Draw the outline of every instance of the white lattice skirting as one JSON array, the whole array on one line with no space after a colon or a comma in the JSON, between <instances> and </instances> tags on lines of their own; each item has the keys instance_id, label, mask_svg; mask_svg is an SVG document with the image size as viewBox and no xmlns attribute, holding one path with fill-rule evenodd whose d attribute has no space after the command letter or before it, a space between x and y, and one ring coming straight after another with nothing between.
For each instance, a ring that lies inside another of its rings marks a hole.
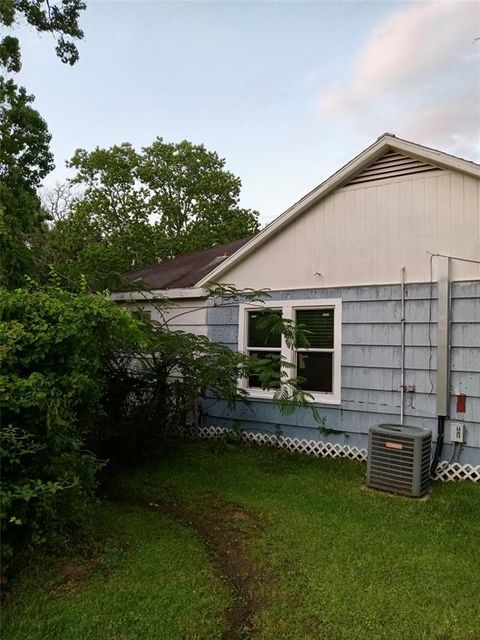
<instances>
[{"instance_id":1,"label":"white lattice skirting","mask_svg":"<svg viewBox=\"0 0 480 640\"><path fill-rule=\"evenodd\" d=\"M245 443L251 443L276 447L299 453L311 455L318 457L337 458L346 458L352 460L367 461L367 450L350 446L318 441L293 438L253 432L238 432L222 427L210 426L200 428L198 434L201 438L210 439L220 439L229 436ZM450 464L445 460L438 465L435 479L443 481L468 480L480 482L480 465L476 466L456 463Z\"/></svg>"},{"instance_id":2,"label":"white lattice skirting","mask_svg":"<svg viewBox=\"0 0 480 640\"><path fill-rule=\"evenodd\" d=\"M442 461L437 467L435 479L443 481L468 480L475 482L480 482L480 465L474 466L475 465L455 463L450 464L446 461Z\"/></svg>"}]
</instances>

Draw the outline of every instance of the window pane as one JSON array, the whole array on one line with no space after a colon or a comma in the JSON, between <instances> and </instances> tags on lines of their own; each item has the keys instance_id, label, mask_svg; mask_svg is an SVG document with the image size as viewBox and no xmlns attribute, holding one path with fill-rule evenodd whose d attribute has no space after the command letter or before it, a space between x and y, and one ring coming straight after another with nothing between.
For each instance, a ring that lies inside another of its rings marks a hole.
<instances>
[{"instance_id":1,"label":"window pane","mask_svg":"<svg viewBox=\"0 0 480 640\"><path fill-rule=\"evenodd\" d=\"M305 333L305 337L308 343L303 340L299 339L299 347L324 348L333 348L334 344L334 309L314 309L310 310L296 310L296 320L297 324L302 325Z\"/></svg>"},{"instance_id":2,"label":"window pane","mask_svg":"<svg viewBox=\"0 0 480 640\"><path fill-rule=\"evenodd\" d=\"M333 389L333 353L297 352L297 376L305 378L305 382L300 385L305 391L313 391L331 393Z\"/></svg>"},{"instance_id":3,"label":"window pane","mask_svg":"<svg viewBox=\"0 0 480 640\"><path fill-rule=\"evenodd\" d=\"M268 380L271 384L271 388L278 388L280 376L280 372L281 356L279 352L257 351L249 351L249 356L254 356L260 361L257 372L251 374L248 379L248 386L255 388L263 388L261 380L261 371L263 380Z\"/></svg>"},{"instance_id":4,"label":"window pane","mask_svg":"<svg viewBox=\"0 0 480 640\"><path fill-rule=\"evenodd\" d=\"M248 314L248 347L281 347L281 327L278 320L282 316L280 311L267 312L263 311L250 311Z\"/></svg>"},{"instance_id":5,"label":"window pane","mask_svg":"<svg viewBox=\"0 0 480 640\"><path fill-rule=\"evenodd\" d=\"M132 312L133 317L141 322L148 324L151 323L151 317L152 313L151 310L134 309Z\"/></svg>"}]
</instances>

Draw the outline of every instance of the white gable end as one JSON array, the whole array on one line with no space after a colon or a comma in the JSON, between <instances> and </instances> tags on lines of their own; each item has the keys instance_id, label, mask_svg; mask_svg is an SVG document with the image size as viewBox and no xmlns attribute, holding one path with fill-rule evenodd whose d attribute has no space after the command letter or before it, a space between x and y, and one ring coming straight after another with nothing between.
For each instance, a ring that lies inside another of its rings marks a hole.
<instances>
[{"instance_id":1,"label":"white gable end","mask_svg":"<svg viewBox=\"0 0 480 640\"><path fill-rule=\"evenodd\" d=\"M429 282L431 277L429 252L446 254L465 258L480 259L480 242L479 179L456 172L435 169L371 180L353 181L322 199L290 224L271 237L254 252L222 274L221 280L242 287L281 289L328 287L355 285L399 283L401 266L406 266L406 277L408 282ZM480 265L461 261L453 261L451 275L453 280L480 279Z\"/></svg>"},{"instance_id":2,"label":"white gable end","mask_svg":"<svg viewBox=\"0 0 480 640\"><path fill-rule=\"evenodd\" d=\"M386 134L370 147L280 216L209 276L210 280L232 283L239 287L270 288L275 290L399 283L402 265L406 268L407 282L428 282L435 273L435 263L430 273L430 253L440 253L465 259L480 260L480 169L479 165ZM456 280L480 279L480 264L457 260L452 262L451 279Z\"/></svg>"}]
</instances>

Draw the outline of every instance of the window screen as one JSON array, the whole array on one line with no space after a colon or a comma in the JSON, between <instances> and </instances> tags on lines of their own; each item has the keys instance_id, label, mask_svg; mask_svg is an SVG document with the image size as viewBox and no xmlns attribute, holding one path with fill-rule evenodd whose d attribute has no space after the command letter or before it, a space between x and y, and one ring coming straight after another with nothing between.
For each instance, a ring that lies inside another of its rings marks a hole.
<instances>
[{"instance_id":1,"label":"window screen","mask_svg":"<svg viewBox=\"0 0 480 640\"><path fill-rule=\"evenodd\" d=\"M256 311L251 311L248 315L249 320L248 325L248 348L252 347L263 348L268 347L281 348L281 333L276 318L281 318L281 311L270 312Z\"/></svg>"},{"instance_id":2,"label":"window screen","mask_svg":"<svg viewBox=\"0 0 480 640\"><path fill-rule=\"evenodd\" d=\"M303 332L306 340L302 340L302 335L300 338L298 348L308 348L333 349L334 343L334 309L313 309L311 310L297 310L296 315L296 321L298 325L302 325Z\"/></svg>"},{"instance_id":3,"label":"window screen","mask_svg":"<svg viewBox=\"0 0 480 640\"><path fill-rule=\"evenodd\" d=\"M331 393L333 389L333 353L315 352L299 352L297 355L297 375L305 379L301 386L304 390L316 392Z\"/></svg>"},{"instance_id":4,"label":"window screen","mask_svg":"<svg viewBox=\"0 0 480 640\"><path fill-rule=\"evenodd\" d=\"M334 309L330 308L307 309L300 309L296 311L296 319L297 325L301 325L296 353L297 376L305 379L300 386L307 391L329 393L333 392L334 329Z\"/></svg>"},{"instance_id":5,"label":"window screen","mask_svg":"<svg viewBox=\"0 0 480 640\"><path fill-rule=\"evenodd\" d=\"M269 361L274 372L280 375L281 351L281 330L278 320L281 316L281 311L248 311L247 346L247 354L260 359ZM248 379L248 386L254 388L262 388L259 374L251 374Z\"/></svg>"},{"instance_id":6,"label":"window screen","mask_svg":"<svg viewBox=\"0 0 480 640\"><path fill-rule=\"evenodd\" d=\"M268 351L256 351L250 350L249 355L269 362L270 367L272 372L279 381L281 363L281 356L280 352ZM260 375L256 373L252 373L248 378L248 386L254 388L262 388L262 384L260 379Z\"/></svg>"}]
</instances>

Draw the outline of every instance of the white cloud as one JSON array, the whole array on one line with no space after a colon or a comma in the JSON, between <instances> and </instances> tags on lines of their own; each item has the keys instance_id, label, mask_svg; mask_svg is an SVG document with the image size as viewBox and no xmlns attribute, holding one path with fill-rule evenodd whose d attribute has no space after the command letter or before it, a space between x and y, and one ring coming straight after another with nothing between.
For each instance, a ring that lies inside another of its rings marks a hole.
<instances>
[{"instance_id":1,"label":"white cloud","mask_svg":"<svg viewBox=\"0 0 480 640\"><path fill-rule=\"evenodd\" d=\"M480 98L479 91L473 91L462 96L456 96L455 100L448 100L420 108L408 119L402 125L406 132L403 137L410 137L415 140L430 140L432 145L444 150L450 150L454 153L468 159L480 158Z\"/></svg>"},{"instance_id":2,"label":"white cloud","mask_svg":"<svg viewBox=\"0 0 480 640\"><path fill-rule=\"evenodd\" d=\"M376 28L356 58L350 83L331 87L322 97L320 103L320 116L327 120L343 120L350 128L360 126L367 136L377 135L387 130L452 152L474 157L479 153L478 140L480 136L480 41L474 42L475 37L480 36L480 2L436 1L410 3L397 11Z\"/></svg>"}]
</instances>

